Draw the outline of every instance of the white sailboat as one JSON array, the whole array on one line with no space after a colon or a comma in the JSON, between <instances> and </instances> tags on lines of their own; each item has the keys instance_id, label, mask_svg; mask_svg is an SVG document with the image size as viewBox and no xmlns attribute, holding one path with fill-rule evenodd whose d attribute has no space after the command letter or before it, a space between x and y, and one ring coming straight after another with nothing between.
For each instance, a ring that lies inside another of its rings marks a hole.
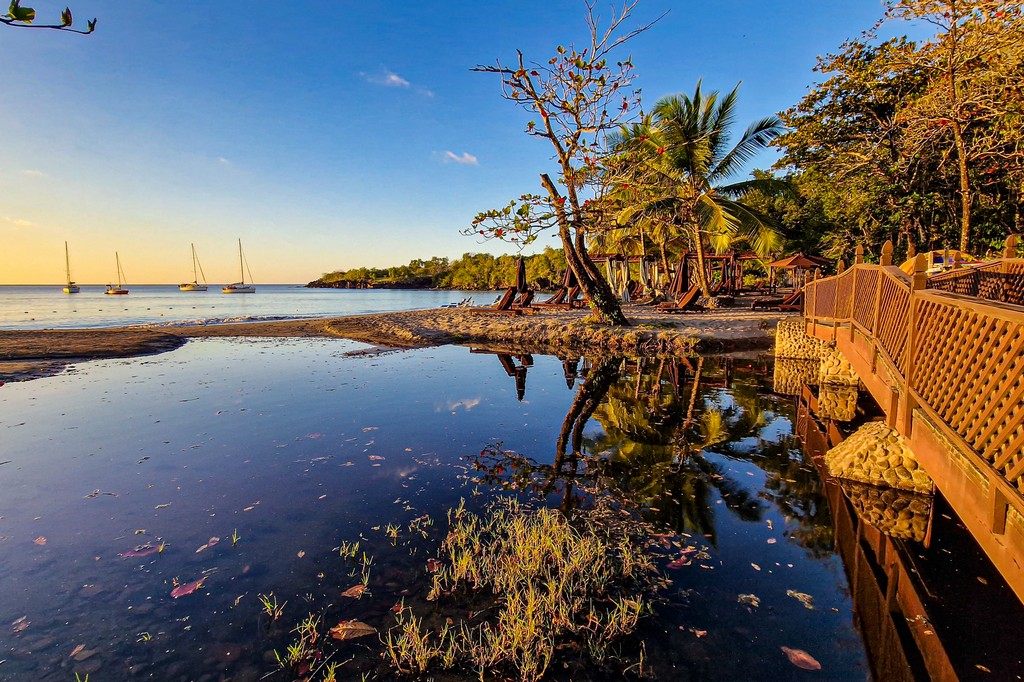
<instances>
[{"instance_id":1,"label":"white sailboat","mask_svg":"<svg viewBox=\"0 0 1024 682\"><path fill-rule=\"evenodd\" d=\"M67 242L65 240L66 270L66 278L67 282L62 291L67 294L74 294L80 292L80 287L71 279L70 266Z\"/></svg>"},{"instance_id":2,"label":"white sailboat","mask_svg":"<svg viewBox=\"0 0 1024 682\"><path fill-rule=\"evenodd\" d=\"M125 278L120 264L118 252L115 252L116 265L118 282L116 286L114 285L108 284L104 293L108 295L127 295L130 291L123 286Z\"/></svg>"},{"instance_id":3,"label":"white sailboat","mask_svg":"<svg viewBox=\"0 0 1024 682\"><path fill-rule=\"evenodd\" d=\"M222 293L229 294L255 293L255 288L252 284L246 285L244 279L244 275L248 269L243 255L241 243L239 238L239 247L240 267L241 281L227 285L222 288ZM252 280L251 271L250 274L250 281Z\"/></svg>"},{"instance_id":4,"label":"white sailboat","mask_svg":"<svg viewBox=\"0 0 1024 682\"><path fill-rule=\"evenodd\" d=\"M192 251L194 277L193 281L189 283L183 283L179 285L179 290L187 292L200 291L204 292L208 290L205 278L205 274L202 271L201 264L199 266L194 244L191 245ZM204 281L202 284L198 284L198 274L202 274Z\"/></svg>"}]
</instances>

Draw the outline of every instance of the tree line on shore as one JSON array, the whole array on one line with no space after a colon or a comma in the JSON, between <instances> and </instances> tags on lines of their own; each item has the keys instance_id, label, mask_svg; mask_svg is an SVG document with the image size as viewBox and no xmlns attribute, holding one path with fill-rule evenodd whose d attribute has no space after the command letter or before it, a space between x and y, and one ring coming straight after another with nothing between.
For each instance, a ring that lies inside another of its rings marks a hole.
<instances>
[{"instance_id":1,"label":"tree line on shore","mask_svg":"<svg viewBox=\"0 0 1024 682\"><path fill-rule=\"evenodd\" d=\"M414 259L407 265L384 268L361 267L327 273L306 286L316 288L434 288L472 290L493 290L505 287L516 280L516 257L509 255L496 256L486 253L467 253L454 261L441 257L435 257L428 260ZM538 254L524 256L528 283L533 287L544 289L556 286L564 275L566 263L562 250L548 247Z\"/></svg>"}]
</instances>

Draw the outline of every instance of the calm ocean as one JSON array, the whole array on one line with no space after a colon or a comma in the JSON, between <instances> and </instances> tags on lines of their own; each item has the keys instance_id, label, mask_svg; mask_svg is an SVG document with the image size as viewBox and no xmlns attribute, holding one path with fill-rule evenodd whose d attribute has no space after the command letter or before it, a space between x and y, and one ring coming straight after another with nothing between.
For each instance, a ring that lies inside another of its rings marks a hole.
<instances>
[{"instance_id":1,"label":"calm ocean","mask_svg":"<svg viewBox=\"0 0 1024 682\"><path fill-rule=\"evenodd\" d=\"M308 289L298 285L257 285L256 294L223 295L219 286L211 286L208 292L180 292L176 285L132 285L127 296L106 296L103 286L83 286L79 294L67 295L58 286L0 286L0 329L97 328L130 325L164 326L278 320L330 316L342 316L436 307L474 296L477 304L489 304L494 297L494 293L484 292L411 290L356 290Z\"/></svg>"}]
</instances>

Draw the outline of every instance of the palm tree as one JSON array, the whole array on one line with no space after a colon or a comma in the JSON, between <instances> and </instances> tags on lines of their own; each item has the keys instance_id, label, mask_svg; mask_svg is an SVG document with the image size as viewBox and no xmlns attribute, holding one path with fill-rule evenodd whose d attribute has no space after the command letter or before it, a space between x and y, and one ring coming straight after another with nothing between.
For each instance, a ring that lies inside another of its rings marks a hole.
<instances>
[{"instance_id":1,"label":"palm tree","mask_svg":"<svg viewBox=\"0 0 1024 682\"><path fill-rule=\"evenodd\" d=\"M777 247L782 238L765 216L732 198L752 189L777 190L778 180L759 178L723 184L742 169L745 163L783 132L783 125L776 116L765 117L749 126L737 143L729 148L729 133L734 121L738 86L722 99L717 91L705 94L699 81L692 97L682 94L664 97L641 122L622 128L612 141L612 147L622 155L615 179L618 189L628 189L637 201L620 214L620 220L630 220L638 213L663 216L687 235L698 260L697 276L704 295L710 295L705 268L705 244L721 252L740 239L747 241L756 253L765 255Z\"/></svg>"}]
</instances>

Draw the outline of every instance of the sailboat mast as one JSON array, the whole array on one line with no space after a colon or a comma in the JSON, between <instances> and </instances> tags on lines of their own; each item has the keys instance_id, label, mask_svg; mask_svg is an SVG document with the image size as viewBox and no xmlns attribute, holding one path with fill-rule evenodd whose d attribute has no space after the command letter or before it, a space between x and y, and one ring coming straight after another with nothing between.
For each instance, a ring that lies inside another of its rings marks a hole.
<instances>
[{"instance_id":1,"label":"sailboat mast","mask_svg":"<svg viewBox=\"0 0 1024 682\"><path fill-rule=\"evenodd\" d=\"M68 248L68 244L65 240L66 262L66 267L67 283L70 288L71 285L70 266Z\"/></svg>"},{"instance_id":2,"label":"sailboat mast","mask_svg":"<svg viewBox=\"0 0 1024 682\"><path fill-rule=\"evenodd\" d=\"M241 243L239 238L238 242L239 244L240 269L241 284L245 285L244 284L244 264L243 260Z\"/></svg>"},{"instance_id":3,"label":"sailboat mast","mask_svg":"<svg viewBox=\"0 0 1024 682\"><path fill-rule=\"evenodd\" d=\"M191 247L193 259L194 278L194 282L198 281L197 274L196 255L194 245L192 242Z\"/></svg>"}]
</instances>

